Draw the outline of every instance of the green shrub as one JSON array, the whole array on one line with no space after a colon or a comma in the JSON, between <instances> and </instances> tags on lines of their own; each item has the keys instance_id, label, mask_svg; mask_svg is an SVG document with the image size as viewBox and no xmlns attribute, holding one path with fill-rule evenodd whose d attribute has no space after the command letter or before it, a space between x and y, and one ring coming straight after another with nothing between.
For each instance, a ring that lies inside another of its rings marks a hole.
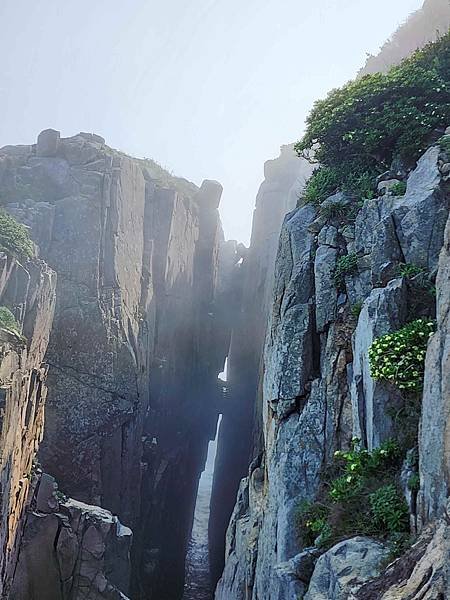
<instances>
[{"instance_id":1,"label":"green shrub","mask_svg":"<svg viewBox=\"0 0 450 600\"><path fill-rule=\"evenodd\" d=\"M441 137L439 141L440 149L444 152L450 156L450 135L445 135Z\"/></svg>"},{"instance_id":2,"label":"green shrub","mask_svg":"<svg viewBox=\"0 0 450 600\"><path fill-rule=\"evenodd\" d=\"M316 102L308 118L305 135L295 146L297 154L321 164L322 176L317 171L305 193L309 201L321 201L325 193L338 188L347 189L361 198L372 192L373 179L391 166L394 157L398 157L408 164L413 164L426 148L430 134L434 129L446 127L450 121L450 33L436 42L421 49L385 74L377 73L364 76L330 92L326 99Z\"/></svg>"},{"instance_id":3,"label":"green shrub","mask_svg":"<svg viewBox=\"0 0 450 600\"><path fill-rule=\"evenodd\" d=\"M409 528L408 507L396 483L402 460L402 454L397 443L393 441L387 441L371 452L360 447L360 441L355 438L349 451L339 451L335 452L334 476L324 480L324 492L320 500L314 503L304 502L298 507L297 524L303 543L329 546L346 537L360 534L373 536L386 540L394 539L399 535L407 535Z\"/></svg>"},{"instance_id":4,"label":"green shrub","mask_svg":"<svg viewBox=\"0 0 450 600\"><path fill-rule=\"evenodd\" d=\"M328 539L330 533L330 527L328 522L329 510L327 506L307 501L303 501L299 506L297 510L297 526L302 533L302 540L305 545L310 546L314 545L316 540L320 535L324 541L324 539Z\"/></svg>"},{"instance_id":5,"label":"green shrub","mask_svg":"<svg viewBox=\"0 0 450 600\"><path fill-rule=\"evenodd\" d=\"M403 277L410 279L418 275L427 272L424 268L413 264L407 263L403 263L398 266L398 274Z\"/></svg>"},{"instance_id":6,"label":"green shrub","mask_svg":"<svg viewBox=\"0 0 450 600\"><path fill-rule=\"evenodd\" d=\"M406 192L407 188L407 186L406 182L400 181L396 183L390 188L390 192L395 196L404 196Z\"/></svg>"},{"instance_id":7,"label":"green shrub","mask_svg":"<svg viewBox=\"0 0 450 600\"><path fill-rule=\"evenodd\" d=\"M384 335L374 340L369 350L369 355L371 374L374 379L390 382L401 390L416 392L420 390L423 384L424 364L428 340L435 328L434 322L430 320L418 319L395 332Z\"/></svg>"},{"instance_id":8,"label":"green shrub","mask_svg":"<svg viewBox=\"0 0 450 600\"><path fill-rule=\"evenodd\" d=\"M343 284L346 275L349 275L353 273L357 270L358 258L357 253L351 253L341 257L336 261L336 266L334 272L334 279L336 284L339 285Z\"/></svg>"},{"instance_id":9,"label":"green shrub","mask_svg":"<svg viewBox=\"0 0 450 600\"><path fill-rule=\"evenodd\" d=\"M19 333L19 326L12 312L6 307L0 305L0 327L12 330Z\"/></svg>"},{"instance_id":10,"label":"green shrub","mask_svg":"<svg viewBox=\"0 0 450 600\"><path fill-rule=\"evenodd\" d=\"M379 488L368 496L371 510L374 520L374 525L377 529L389 531L391 533L400 533L408 530L409 518L409 512L404 498L394 484L390 483Z\"/></svg>"},{"instance_id":11,"label":"green shrub","mask_svg":"<svg viewBox=\"0 0 450 600\"><path fill-rule=\"evenodd\" d=\"M319 167L313 174L308 181L302 196L303 200L308 203L319 204L327 198L336 192L340 184L340 177L334 169L326 167Z\"/></svg>"},{"instance_id":12,"label":"green shrub","mask_svg":"<svg viewBox=\"0 0 450 600\"><path fill-rule=\"evenodd\" d=\"M27 228L22 224L17 222L12 216L0 209L0 251L4 251L12 255L21 260L27 260L33 256L34 249L32 241L30 240Z\"/></svg>"}]
</instances>

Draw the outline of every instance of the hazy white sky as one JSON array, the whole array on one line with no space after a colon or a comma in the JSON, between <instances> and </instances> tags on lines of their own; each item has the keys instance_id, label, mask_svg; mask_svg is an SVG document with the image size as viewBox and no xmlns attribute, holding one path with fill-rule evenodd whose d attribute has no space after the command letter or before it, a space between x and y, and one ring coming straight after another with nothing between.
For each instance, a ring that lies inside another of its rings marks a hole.
<instances>
[{"instance_id":1,"label":"hazy white sky","mask_svg":"<svg viewBox=\"0 0 450 600\"><path fill-rule=\"evenodd\" d=\"M53 126L65 136L88 130L104 135L108 144L134 155L152 157L171 171L200 184L203 178L217 179L225 186L221 210L226 236L248 242L255 196L263 175L263 161L277 156L280 145L296 140L302 132L304 119L314 100L352 77L364 61L366 52L375 52L401 21L422 4L420 0L224 0L0 0L0 124L0 145L33 142L41 129Z\"/></svg>"}]
</instances>

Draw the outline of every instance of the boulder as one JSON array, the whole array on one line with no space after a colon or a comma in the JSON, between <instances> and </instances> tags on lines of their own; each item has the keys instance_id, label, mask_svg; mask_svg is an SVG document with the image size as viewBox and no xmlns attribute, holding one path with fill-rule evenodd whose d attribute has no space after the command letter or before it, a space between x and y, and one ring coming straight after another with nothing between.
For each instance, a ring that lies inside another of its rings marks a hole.
<instances>
[{"instance_id":1,"label":"boulder","mask_svg":"<svg viewBox=\"0 0 450 600\"><path fill-rule=\"evenodd\" d=\"M377 576L381 569L383 560L387 557L388 551L384 545L367 537L357 536L357 537L342 541L330 549L318 559L304 600L347 600L352 592L368 580Z\"/></svg>"},{"instance_id":2,"label":"boulder","mask_svg":"<svg viewBox=\"0 0 450 600\"><path fill-rule=\"evenodd\" d=\"M59 147L60 137L60 132L53 129L46 129L40 133L37 140L36 153L37 157L52 157L56 156Z\"/></svg>"}]
</instances>

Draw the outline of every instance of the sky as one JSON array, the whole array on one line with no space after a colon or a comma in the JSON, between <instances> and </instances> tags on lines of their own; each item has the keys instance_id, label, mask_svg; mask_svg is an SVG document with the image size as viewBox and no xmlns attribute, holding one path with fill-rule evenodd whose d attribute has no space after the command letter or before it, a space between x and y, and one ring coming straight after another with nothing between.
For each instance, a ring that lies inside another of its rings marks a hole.
<instances>
[{"instance_id":1,"label":"sky","mask_svg":"<svg viewBox=\"0 0 450 600\"><path fill-rule=\"evenodd\" d=\"M202 179L217 179L224 187L220 210L226 238L248 242L256 193L263 178L263 162L278 155L280 146L301 138L305 119L314 101L355 76L368 53L374 53L407 16L422 5L421 0L123 0L0 0L0 145L34 143L39 131L50 127L60 130L63 137L86 131L101 134L111 146L135 156L153 158L171 172L201 185Z\"/></svg>"}]
</instances>

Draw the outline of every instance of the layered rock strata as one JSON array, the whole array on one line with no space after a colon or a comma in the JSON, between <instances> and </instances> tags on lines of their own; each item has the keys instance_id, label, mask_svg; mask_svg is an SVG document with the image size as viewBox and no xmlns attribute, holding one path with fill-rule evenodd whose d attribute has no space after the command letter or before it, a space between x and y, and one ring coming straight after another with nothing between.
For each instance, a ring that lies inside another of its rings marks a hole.
<instances>
[{"instance_id":1,"label":"layered rock strata","mask_svg":"<svg viewBox=\"0 0 450 600\"><path fill-rule=\"evenodd\" d=\"M43 433L45 404L47 393L46 379L48 367L43 361L48 342L54 311L56 279L55 274L44 262L34 259L22 264L15 258L7 253L0 253L0 305L13 310L19 329L9 329L0 323L0 420L1 424L0 449L0 597L7 599L17 562L27 509L34 491L34 461Z\"/></svg>"},{"instance_id":2,"label":"layered rock strata","mask_svg":"<svg viewBox=\"0 0 450 600\"><path fill-rule=\"evenodd\" d=\"M133 159L108 147L100 136L83 133L63 140L54 129L41 132L35 145L0 149L0 193L7 210L28 226L42 258L58 273L56 312L46 358L49 367L46 427L40 458L45 470L55 476L63 492L83 503L99 505L119 516L121 522L135 530L133 598L179 598L183 583L185 551L191 525L199 476L204 464L208 440L214 435L221 396L216 376L222 369L229 342L219 296L220 281L234 261L220 261L219 253L224 241L218 213L221 185L207 180L200 188L182 179L174 178L152 161Z\"/></svg>"}]
</instances>

